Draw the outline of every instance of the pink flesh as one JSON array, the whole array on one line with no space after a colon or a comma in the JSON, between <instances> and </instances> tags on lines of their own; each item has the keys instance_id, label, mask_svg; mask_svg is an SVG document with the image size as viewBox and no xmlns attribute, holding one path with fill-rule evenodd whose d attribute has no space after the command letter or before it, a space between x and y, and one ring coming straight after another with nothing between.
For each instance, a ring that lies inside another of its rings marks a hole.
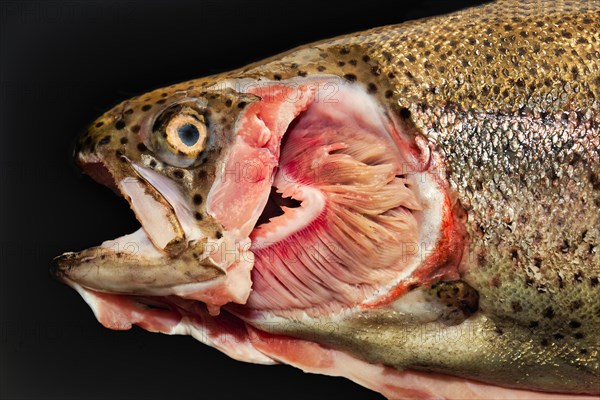
<instances>
[{"instance_id":1,"label":"pink flesh","mask_svg":"<svg viewBox=\"0 0 600 400\"><path fill-rule=\"evenodd\" d=\"M295 102L285 101L287 94L285 86L279 88L258 88L254 94L260 96L262 100L249 106L236 128L239 133L231 149L221 178L213 187L209 195L207 209L228 231L237 230L239 237L244 238L249 236L266 203L274 177L274 170L278 163L280 142L290 122L307 107L313 97L313 92L307 88Z\"/></svg>"},{"instance_id":2,"label":"pink flesh","mask_svg":"<svg viewBox=\"0 0 600 400\"><path fill-rule=\"evenodd\" d=\"M210 314L217 316L220 312L220 307L231 302L239 304L244 304L247 300L250 293L250 272L252 268L252 262L253 258L251 253L243 253L239 260L235 262L227 269L225 277L221 280L209 282L205 287L201 287L189 293L182 295L183 298L201 301L206 304Z\"/></svg>"},{"instance_id":3,"label":"pink flesh","mask_svg":"<svg viewBox=\"0 0 600 400\"><path fill-rule=\"evenodd\" d=\"M265 364L274 364L272 359L255 349L247 334L246 327L240 320L226 313L216 316L210 315L201 303L174 297L153 297L149 298L132 296L126 296L102 293L83 288L75 283L68 282L84 299L90 306L99 322L107 328L117 330L126 330L131 329L132 325L137 325L148 331L169 334L180 334L191 335L199 341L216 348L233 358L241 361ZM146 304L158 305L169 309L149 308Z\"/></svg>"}]
</instances>

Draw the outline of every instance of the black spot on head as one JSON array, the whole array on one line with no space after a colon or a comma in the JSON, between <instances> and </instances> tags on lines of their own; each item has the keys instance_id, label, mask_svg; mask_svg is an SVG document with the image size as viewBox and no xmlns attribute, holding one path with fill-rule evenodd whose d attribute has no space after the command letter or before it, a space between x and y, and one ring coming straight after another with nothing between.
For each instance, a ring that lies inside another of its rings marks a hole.
<instances>
[{"instance_id":1,"label":"black spot on head","mask_svg":"<svg viewBox=\"0 0 600 400\"><path fill-rule=\"evenodd\" d=\"M274 74L273 77L274 80L280 81L282 78L283 77L279 74Z\"/></svg>"},{"instance_id":2,"label":"black spot on head","mask_svg":"<svg viewBox=\"0 0 600 400\"><path fill-rule=\"evenodd\" d=\"M231 99L227 99L225 102L225 104L228 108L229 107L232 105L232 101Z\"/></svg>"},{"instance_id":3,"label":"black spot on head","mask_svg":"<svg viewBox=\"0 0 600 400\"><path fill-rule=\"evenodd\" d=\"M516 313L521 312L523 308L522 307L519 301L514 301L511 303L511 307L514 313Z\"/></svg>"},{"instance_id":4,"label":"black spot on head","mask_svg":"<svg viewBox=\"0 0 600 400\"><path fill-rule=\"evenodd\" d=\"M149 163L149 164L151 168L155 168L157 164L158 163L154 160L151 160Z\"/></svg>"},{"instance_id":5,"label":"black spot on head","mask_svg":"<svg viewBox=\"0 0 600 400\"><path fill-rule=\"evenodd\" d=\"M573 337L576 339L583 339L585 337L583 333L579 332L578 332L573 335Z\"/></svg>"},{"instance_id":6,"label":"black spot on head","mask_svg":"<svg viewBox=\"0 0 600 400\"><path fill-rule=\"evenodd\" d=\"M532 329L539 327L539 322L534 320L535 321L530 321L529 328Z\"/></svg>"},{"instance_id":7,"label":"black spot on head","mask_svg":"<svg viewBox=\"0 0 600 400\"><path fill-rule=\"evenodd\" d=\"M566 30L562 30L561 33L561 35L565 38L572 38L572 36L571 32L570 32Z\"/></svg>"},{"instance_id":8,"label":"black spot on head","mask_svg":"<svg viewBox=\"0 0 600 400\"><path fill-rule=\"evenodd\" d=\"M578 270L573 276L573 281L576 283L581 283L583 280L584 275L582 271L580 270Z\"/></svg>"},{"instance_id":9,"label":"black spot on head","mask_svg":"<svg viewBox=\"0 0 600 400\"><path fill-rule=\"evenodd\" d=\"M111 140L111 136L109 135L105 135L98 143L98 145L104 145L108 144Z\"/></svg>"},{"instance_id":10,"label":"black spot on head","mask_svg":"<svg viewBox=\"0 0 600 400\"><path fill-rule=\"evenodd\" d=\"M406 57L409 62L415 62L416 60L415 56L411 54L408 54Z\"/></svg>"},{"instance_id":11,"label":"black spot on head","mask_svg":"<svg viewBox=\"0 0 600 400\"><path fill-rule=\"evenodd\" d=\"M242 109L248 104L244 101L240 101L237 105L238 108Z\"/></svg>"},{"instance_id":12,"label":"black spot on head","mask_svg":"<svg viewBox=\"0 0 600 400\"><path fill-rule=\"evenodd\" d=\"M593 172L591 172L588 177L589 182L591 183L594 190L600 190L600 179L599 179L597 174Z\"/></svg>"},{"instance_id":13,"label":"black spot on head","mask_svg":"<svg viewBox=\"0 0 600 400\"><path fill-rule=\"evenodd\" d=\"M119 130L123 129L126 125L124 121L123 120L119 120L115 123L115 127L118 131Z\"/></svg>"},{"instance_id":14,"label":"black spot on head","mask_svg":"<svg viewBox=\"0 0 600 400\"><path fill-rule=\"evenodd\" d=\"M573 329L576 329L580 327L581 325L580 321L572 320L569 322L569 327Z\"/></svg>"},{"instance_id":15,"label":"black spot on head","mask_svg":"<svg viewBox=\"0 0 600 400\"><path fill-rule=\"evenodd\" d=\"M207 178L207 172L204 170L200 170L197 175L199 179L203 180Z\"/></svg>"},{"instance_id":16,"label":"black spot on head","mask_svg":"<svg viewBox=\"0 0 600 400\"><path fill-rule=\"evenodd\" d=\"M564 288L565 284L564 286L564 281L562 276L561 275L557 273L557 276L559 284L559 288Z\"/></svg>"},{"instance_id":17,"label":"black spot on head","mask_svg":"<svg viewBox=\"0 0 600 400\"><path fill-rule=\"evenodd\" d=\"M356 66L357 64L357 60L353 59L352 59L348 61L349 64L353 66Z\"/></svg>"},{"instance_id":18,"label":"black spot on head","mask_svg":"<svg viewBox=\"0 0 600 400\"><path fill-rule=\"evenodd\" d=\"M550 344L549 343L547 339L542 339L543 340L539 343L543 346L546 347Z\"/></svg>"},{"instance_id":19,"label":"black spot on head","mask_svg":"<svg viewBox=\"0 0 600 400\"><path fill-rule=\"evenodd\" d=\"M387 90L385 93L385 98L389 98L393 97L393 91L391 90Z\"/></svg>"},{"instance_id":20,"label":"black spot on head","mask_svg":"<svg viewBox=\"0 0 600 400\"><path fill-rule=\"evenodd\" d=\"M583 304L584 303L580 300L576 300L572 302L570 306L570 310L573 311L581 308Z\"/></svg>"},{"instance_id":21,"label":"black spot on head","mask_svg":"<svg viewBox=\"0 0 600 400\"><path fill-rule=\"evenodd\" d=\"M128 139L127 137L123 137L120 139L120 143L122 144L126 144L128 143Z\"/></svg>"},{"instance_id":22,"label":"black spot on head","mask_svg":"<svg viewBox=\"0 0 600 400\"><path fill-rule=\"evenodd\" d=\"M216 231L215 233L215 237L218 239L222 238L222 236L223 236L221 231Z\"/></svg>"},{"instance_id":23,"label":"black spot on head","mask_svg":"<svg viewBox=\"0 0 600 400\"><path fill-rule=\"evenodd\" d=\"M517 260L519 257L518 249L514 248L511 251L511 257L513 260Z\"/></svg>"},{"instance_id":24,"label":"black spot on head","mask_svg":"<svg viewBox=\"0 0 600 400\"><path fill-rule=\"evenodd\" d=\"M143 143L138 143L137 145L137 149L141 152L145 152L147 149L146 145Z\"/></svg>"},{"instance_id":25,"label":"black spot on head","mask_svg":"<svg viewBox=\"0 0 600 400\"><path fill-rule=\"evenodd\" d=\"M305 71L298 71L297 75L302 77L306 77L307 76L307 72Z\"/></svg>"},{"instance_id":26,"label":"black spot on head","mask_svg":"<svg viewBox=\"0 0 600 400\"><path fill-rule=\"evenodd\" d=\"M194 216L196 220L200 220L199 221L203 219L203 217L201 213L199 212L195 212Z\"/></svg>"},{"instance_id":27,"label":"black spot on head","mask_svg":"<svg viewBox=\"0 0 600 400\"><path fill-rule=\"evenodd\" d=\"M201 194L196 194L193 196L193 200L194 204L198 205L202 203L203 199L203 198Z\"/></svg>"},{"instance_id":28,"label":"black spot on head","mask_svg":"<svg viewBox=\"0 0 600 400\"><path fill-rule=\"evenodd\" d=\"M529 287L533 286L534 280L532 278L528 277L526 277L525 280L525 284L528 288Z\"/></svg>"},{"instance_id":29,"label":"black spot on head","mask_svg":"<svg viewBox=\"0 0 600 400\"><path fill-rule=\"evenodd\" d=\"M555 315L555 313L552 307L550 306L543 311L543 316L548 319L552 319Z\"/></svg>"},{"instance_id":30,"label":"black spot on head","mask_svg":"<svg viewBox=\"0 0 600 400\"><path fill-rule=\"evenodd\" d=\"M343 77L347 80L351 82L353 82L357 80L357 79L356 75L352 74L345 74Z\"/></svg>"},{"instance_id":31,"label":"black spot on head","mask_svg":"<svg viewBox=\"0 0 600 400\"><path fill-rule=\"evenodd\" d=\"M411 114L410 110L407 109L409 108L403 107L402 107L399 112L400 117L406 119L410 118Z\"/></svg>"},{"instance_id":32,"label":"black spot on head","mask_svg":"<svg viewBox=\"0 0 600 400\"><path fill-rule=\"evenodd\" d=\"M599 278L595 276L594 277L590 277L590 284L593 288L594 287L598 286L599 282Z\"/></svg>"},{"instance_id":33,"label":"black spot on head","mask_svg":"<svg viewBox=\"0 0 600 400\"><path fill-rule=\"evenodd\" d=\"M156 101L155 104L164 104L166 101L166 99L160 99Z\"/></svg>"},{"instance_id":34,"label":"black spot on head","mask_svg":"<svg viewBox=\"0 0 600 400\"><path fill-rule=\"evenodd\" d=\"M173 172L173 176L178 179L182 179L184 175L183 171L179 169L175 169Z\"/></svg>"},{"instance_id":35,"label":"black spot on head","mask_svg":"<svg viewBox=\"0 0 600 400\"><path fill-rule=\"evenodd\" d=\"M317 68L318 71L321 72L325 71L326 69L326 67L321 65L320 64Z\"/></svg>"},{"instance_id":36,"label":"black spot on head","mask_svg":"<svg viewBox=\"0 0 600 400\"><path fill-rule=\"evenodd\" d=\"M139 132L141 128L140 125L135 125L131 127L131 131L134 133L138 133Z\"/></svg>"},{"instance_id":37,"label":"black spot on head","mask_svg":"<svg viewBox=\"0 0 600 400\"><path fill-rule=\"evenodd\" d=\"M338 66L342 67L346 64L345 63L344 61L338 61Z\"/></svg>"},{"instance_id":38,"label":"black spot on head","mask_svg":"<svg viewBox=\"0 0 600 400\"><path fill-rule=\"evenodd\" d=\"M342 47L339 51L340 54L349 54L350 52L350 50L346 47Z\"/></svg>"},{"instance_id":39,"label":"black spot on head","mask_svg":"<svg viewBox=\"0 0 600 400\"><path fill-rule=\"evenodd\" d=\"M377 87L374 83L370 83L367 85L367 89L368 93L372 94L377 92Z\"/></svg>"},{"instance_id":40,"label":"black spot on head","mask_svg":"<svg viewBox=\"0 0 600 400\"><path fill-rule=\"evenodd\" d=\"M149 104L146 104L140 108L142 109L140 110L145 111L147 111L153 106Z\"/></svg>"},{"instance_id":41,"label":"black spot on head","mask_svg":"<svg viewBox=\"0 0 600 400\"><path fill-rule=\"evenodd\" d=\"M133 113L133 109L128 109L124 111L124 114L129 115Z\"/></svg>"},{"instance_id":42,"label":"black spot on head","mask_svg":"<svg viewBox=\"0 0 600 400\"><path fill-rule=\"evenodd\" d=\"M370 57L368 55L364 55L363 54L362 61L367 62L369 62L370 61Z\"/></svg>"},{"instance_id":43,"label":"black spot on head","mask_svg":"<svg viewBox=\"0 0 600 400\"><path fill-rule=\"evenodd\" d=\"M556 333L555 335L554 333L554 337L556 340L560 340L564 339L564 335L560 334L561 333Z\"/></svg>"},{"instance_id":44,"label":"black spot on head","mask_svg":"<svg viewBox=\"0 0 600 400\"><path fill-rule=\"evenodd\" d=\"M98 128L104 125L104 123L105 122L101 121L95 124L96 129L97 128Z\"/></svg>"}]
</instances>

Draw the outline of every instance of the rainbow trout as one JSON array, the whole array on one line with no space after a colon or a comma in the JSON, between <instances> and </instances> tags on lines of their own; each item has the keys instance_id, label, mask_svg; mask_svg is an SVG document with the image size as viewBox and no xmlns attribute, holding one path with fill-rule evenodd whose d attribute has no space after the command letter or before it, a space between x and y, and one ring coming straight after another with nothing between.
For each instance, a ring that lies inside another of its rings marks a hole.
<instances>
[{"instance_id":1,"label":"rainbow trout","mask_svg":"<svg viewBox=\"0 0 600 400\"><path fill-rule=\"evenodd\" d=\"M192 336L238 360L263 364L288 363L309 372L344 376L391 398L583 398L600 394L600 104L600 7L597 1L516 1L506 0L447 15L378 28L307 45L240 69L166 87L122 102L96 120L79 140L73 158L87 174L125 198L142 226L138 231L77 253L66 253L56 258L51 273L80 293L104 327L127 330L134 324L151 331Z\"/></svg>"}]
</instances>

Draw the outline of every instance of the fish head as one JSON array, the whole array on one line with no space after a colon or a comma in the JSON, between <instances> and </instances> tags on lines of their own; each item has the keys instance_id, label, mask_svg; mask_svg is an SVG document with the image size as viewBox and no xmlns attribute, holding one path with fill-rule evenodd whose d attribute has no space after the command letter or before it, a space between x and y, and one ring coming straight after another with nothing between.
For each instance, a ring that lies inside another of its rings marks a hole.
<instances>
[{"instance_id":1,"label":"fish head","mask_svg":"<svg viewBox=\"0 0 600 400\"><path fill-rule=\"evenodd\" d=\"M257 176L247 179L251 165L240 166L251 155L252 149L242 149L242 159L236 159L245 143L236 143L236 126L246 107L259 100L257 96L216 89L211 91L189 90L155 91L142 98L134 98L121 103L98 118L78 140L73 153L75 163L87 174L125 198L141 224L141 228L136 232L79 253L68 253L56 259L54 270L57 276L69 282L77 282L91 289L117 293L162 294L177 292L187 285L212 279L221 275L234 263L252 263L239 253L247 252L248 235L260 213L266 197L251 179L269 181L269 176ZM135 272L131 269L133 265L173 267L174 273L159 279L151 277L156 271L151 268ZM271 163L273 169L275 156L263 148L260 155L266 160L261 171L251 170L254 174L271 173L263 168ZM223 207L223 190L230 196L227 208ZM240 177L239 168L246 168L246 177ZM183 264L194 265L194 268L182 268ZM224 210L227 218L219 217Z\"/></svg>"},{"instance_id":2,"label":"fish head","mask_svg":"<svg viewBox=\"0 0 600 400\"><path fill-rule=\"evenodd\" d=\"M437 225L450 216L448 199L441 189L443 184L432 165L430 148L371 94L363 85L329 74L268 79L242 73L196 81L192 85L161 89L123 102L97 119L78 141L74 152L75 163L87 174L125 198L142 226L138 231L77 253L68 252L55 259L54 274L71 285L98 292L136 296L176 296L204 302L213 313L229 302L249 305L243 313L249 320L269 309L299 313L350 308L396 285L400 276L407 276L419 267L418 240L438 242ZM309 294L315 288L303 288L302 277L318 262L340 272L339 280L323 275L314 283L333 286L319 296ZM432 262L425 275L435 275L436 266ZM421 196L421 189L431 195Z\"/></svg>"}]
</instances>

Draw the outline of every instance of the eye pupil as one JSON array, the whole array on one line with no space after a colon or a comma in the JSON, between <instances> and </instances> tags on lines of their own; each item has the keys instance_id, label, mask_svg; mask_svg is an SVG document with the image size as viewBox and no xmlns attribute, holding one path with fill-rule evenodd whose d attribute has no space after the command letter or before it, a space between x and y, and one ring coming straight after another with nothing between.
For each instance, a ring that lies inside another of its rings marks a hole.
<instances>
[{"instance_id":1,"label":"eye pupil","mask_svg":"<svg viewBox=\"0 0 600 400\"><path fill-rule=\"evenodd\" d=\"M200 134L196 126L192 124L185 124L180 126L177 131L180 139L184 145L188 146L192 146L196 144L199 140Z\"/></svg>"}]
</instances>

